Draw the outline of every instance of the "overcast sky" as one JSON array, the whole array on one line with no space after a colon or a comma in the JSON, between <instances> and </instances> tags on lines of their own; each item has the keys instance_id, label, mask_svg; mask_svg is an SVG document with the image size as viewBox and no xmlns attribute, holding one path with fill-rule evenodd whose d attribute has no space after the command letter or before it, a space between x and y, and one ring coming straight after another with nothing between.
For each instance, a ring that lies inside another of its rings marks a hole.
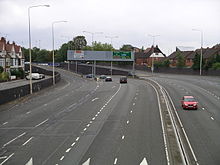
<instances>
[{"instance_id":1,"label":"overcast sky","mask_svg":"<svg viewBox=\"0 0 220 165\"><path fill-rule=\"evenodd\" d=\"M32 45L37 46L41 48L52 49L51 25L53 21L67 20L67 23L63 23L55 24L55 40L56 48L60 47L62 43L67 41L78 35L85 35L89 45L91 42L91 35L82 31L99 32L103 32L103 35L94 35L94 40L97 41L110 43L110 39L104 36L119 36L113 40L113 46L118 49L123 44L130 44L137 47L149 47L153 41L149 34L154 35L161 35L155 38L155 44L158 44L161 49L165 54L169 54L174 51L176 46L188 46L196 48L200 47L200 33L192 30L194 28L203 30L204 34L204 47L210 47L220 42L220 0L132 0L0 0L0 36L7 36L7 40L14 41L23 46L28 47L28 6L47 4L51 7L40 7L31 9L31 23Z\"/></svg>"}]
</instances>

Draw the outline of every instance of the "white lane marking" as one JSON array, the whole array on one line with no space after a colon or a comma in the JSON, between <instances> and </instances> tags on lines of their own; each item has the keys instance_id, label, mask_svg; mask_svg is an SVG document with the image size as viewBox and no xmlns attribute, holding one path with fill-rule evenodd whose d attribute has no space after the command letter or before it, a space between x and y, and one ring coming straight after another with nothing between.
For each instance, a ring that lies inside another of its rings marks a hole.
<instances>
[{"instance_id":1,"label":"white lane marking","mask_svg":"<svg viewBox=\"0 0 220 165\"><path fill-rule=\"evenodd\" d=\"M71 149L72 148L69 148L64 152L68 153Z\"/></svg>"},{"instance_id":2,"label":"white lane marking","mask_svg":"<svg viewBox=\"0 0 220 165\"><path fill-rule=\"evenodd\" d=\"M129 124L129 120L128 119L127 124Z\"/></svg>"},{"instance_id":3,"label":"white lane marking","mask_svg":"<svg viewBox=\"0 0 220 165\"><path fill-rule=\"evenodd\" d=\"M95 120L95 117L93 117L92 120Z\"/></svg>"},{"instance_id":4,"label":"white lane marking","mask_svg":"<svg viewBox=\"0 0 220 165\"><path fill-rule=\"evenodd\" d=\"M48 121L48 117L47 119L36 125L35 127L37 127L43 124Z\"/></svg>"},{"instance_id":5,"label":"white lane marking","mask_svg":"<svg viewBox=\"0 0 220 165\"><path fill-rule=\"evenodd\" d=\"M133 107L135 104L136 103L133 103Z\"/></svg>"},{"instance_id":6,"label":"white lane marking","mask_svg":"<svg viewBox=\"0 0 220 165\"><path fill-rule=\"evenodd\" d=\"M98 114L100 114L99 110L97 113Z\"/></svg>"},{"instance_id":7,"label":"white lane marking","mask_svg":"<svg viewBox=\"0 0 220 165\"><path fill-rule=\"evenodd\" d=\"M92 124L92 121L88 122L91 124Z\"/></svg>"},{"instance_id":8,"label":"white lane marking","mask_svg":"<svg viewBox=\"0 0 220 165\"><path fill-rule=\"evenodd\" d=\"M124 134L121 138L123 140L125 138Z\"/></svg>"},{"instance_id":9,"label":"white lane marking","mask_svg":"<svg viewBox=\"0 0 220 165\"><path fill-rule=\"evenodd\" d=\"M77 137L75 141L78 141L80 137Z\"/></svg>"},{"instance_id":10,"label":"white lane marking","mask_svg":"<svg viewBox=\"0 0 220 165\"><path fill-rule=\"evenodd\" d=\"M44 104L44 106L47 106L49 104Z\"/></svg>"},{"instance_id":11,"label":"white lane marking","mask_svg":"<svg viewBox=\"0 0 220 165\"><path fill-rule=\"evenodd\" d=\"M3 125L5 125L9 122L4 122Z\"/></svg>"},{"instance_id":12,"label":"white lane marking","mask_svg":"<svg viewBox=\"0 0 220 165\"><path fill-rule=\"evenodd\" d=\"M4 147L11 143L22 136L26 134L26 132L25 132L21 134L8 142L3 145L3 147Z\"/></svg>"},{"instance_id":13,"label":"white lane marking","mask_svg":"<svg viewBox=\"0 0 220 165\"><path fill-rule=\"evenodd\" d=\"M91 102L95 102L94 101L99 99L100 98L95 98L91 100L93 101Z\"/></svg>"},{"instance_id":14,"label":"white lane marking","mask_svg":"<svg viewBox=\"0 0 220 165\"><path fill-rule=\"evenodd\" d=\"M27 163L24 165L33 165L33 158L31 157Z\"/></svg>"},{"instance_id":15,"label":"white lane marking","mask_svg":"<svg viewBox=\"0 0 220 165\"><path fill-rule=\"evenodd\" d=\"M205 110L204 106L202 109Z\"/></svg>"},{"instance_id":16,"label":"white lane marking","mask_svg":"<svg viewBox=\"0 0 220 165\"><path fill-rule=\"evenodd\" d=\"M117 87L115 86L111 87L113 88Z\"/></svg>"},{"instance_id":17,"label":"white lane marking","mask_svg":"<svg viewBox=\"0 0 220 165\"><path fill-rule=\"evenodd\" d=\"M86 131L87 129L88 128L84 128L83 131Z\"/></svg>"},{"instance_id":18,"label":"white lane marking","mask_svg":"<svg viewBox=\"0 0 220 165\"><path fill-rule=\"evenodd\" d=\"M146 158L144 158L140 164L141 165L148 165Z\"/></svg>"},{"instance_id":19,"label":"white lane marking","mask_svg":"<svg viewBox=\"0 0 220 165\"><path fill-rule=\"evenodd\" d=\"M55 99L58 101L61 99L59 98Z\"/></svg>"},{"instance_id":20,"label":"white lane marking","mask_svg":"<svg viewBox=\"0 0 220 165\"><path fill-rule=\"evenodd\" d=\"M78 103L75 103L71 105L68 107L71 108L77 104Z\"/></svg>"},{"instance_id":21,"label":"white lane marking","mask_svg":"<svg viewBox=\"0 0 220 165\"><path fill-rule=\"evenodd\" d=\"M84 97L88 97L90 95L88 94Z\"/></svg>"},{"instance_id":22,"label":"white lane marking","mask_svg":"<svg viewBox=\"0 0 220 165\"><path fill-rule=\"evenodd\" d=\"M99 115L97 114L94 116L97 117Z\"/></svg>"},{"instance_id":23,"label":"white lane marking","mask_svg":"<svg viewBox=\"0 0 220 165\"><path fill-rule=\"evenodd\" d=\"M117 158L115 158L114 163L114 165L117 164Z\"/></svg>"},{"instance_id":24,"label":"white lane marking","mask_svg":"<svg viewBox=\"0 0 220 165\"><path fill-rule=\"evenodd\" d=\"M25 113L27 114L32 113L30 112L32 111L28 111L28 112Z\"/></svg>"},{"instance_id":25,"label":"white lane marking","mask_svg":"<svg viewBox=\"0 0 220 165\"><path fill-rule=\"evenodd\" d=\"M61 162L64 158L64 156L63 156L60 158Z\"/></svg>"},{"instance_id":26,"label":"white lane marking","mask_svg":"<svg viewBox=\"0 0 220 165\"><path fill-rule=\"evenodd\" d=\"M3 159L7 158L7 156L2 156L1 158L0 156L0 160Z\"/></svg>"},{"instance_id":27,"label":"white lane marking","mask_svg":"<svg viewBox=\"0 0 220 165\"><path fill-rule=\"evenodd\" d=\"M91 124L87 124L87 127L91 126L89 125Z\"/></svg>"},{"instance_id":28,"label":"white lane marking","mask_svg":"<svg viewBox=\"0 0 220 165\"><path fill-rule=\"evenodd\" d=\"M13 153L10 155L2 162L1 163L0 165L2 165L14 155L14 153Z\"/></svg>"},{"instance_id":29,"label":"white lane marking","mask_svg":"<svg viewBox=\"0 0 220 165\"><path fill-rule=\"evenodd\" d=\"M137 98L138 97L133 98L136 100Z\"/></svg>"},{"instance_id":30,"label":"white lane marking","mask_svg":"<svg viewBox=\"0 0 220 165\"><path fill-rule=\"evenodd\" d=\"M89 165L90 163L90 158L87 158L89 159L82 164L83 165Z\"/></svg>"},{"instance_id":31,"label":"white lane marking","mask_svg":"<svg viewBox=\"0 0 220 165\"><path fill-rule=\"evenodd\" d=\"M215 118L211 117L212 120L215 120L213 119Z\"/></svg>"},{"instance_id":32,"label":"white lane marking","mask_svg":"<svg viewBox=\"0 0 220 165\"><path fill-rule=\"evenodd\" d=\"M75 144L75 142L71 144L72 148Z\"/></svg>"},{"instance_id":33,"label":"white lane marking","mask_svg":"<svg viewBox=\"0 0 220 165\"><path fill-rule=\"evenodd\" d=\"M132 111L131 109L130 113L134 112Z\"/></svg>"},{"instance_id":34,"label":"white lane marking","mask_svg":"<svg viewBox=\"0 0 220 165\"><path fill-rule=\"evenodd\" d=\"M24 146L34 138L32 137L30 138L26 141L26 142L22 144Z\"/></svg>"}]
</instances>

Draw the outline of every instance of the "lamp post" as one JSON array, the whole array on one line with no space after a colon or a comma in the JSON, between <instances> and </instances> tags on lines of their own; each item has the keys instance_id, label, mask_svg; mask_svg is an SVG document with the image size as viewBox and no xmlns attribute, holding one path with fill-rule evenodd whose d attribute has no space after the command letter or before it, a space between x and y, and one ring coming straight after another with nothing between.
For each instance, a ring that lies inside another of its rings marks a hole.
<instances>
[{"instance_id":1,"label":"lamp post","mask_svg":"<svg viewBox=\"0 0 220 165\"><path fill-rule=\"evenodd\" d=\"M103 34L103 32L95 32L83 31L83 33L88 33L92 35L92 50L94 50L93 45L94 35L97 34ZM94 60L92 70L92 75L93 73L95 77L96 71L96 67L95 69L96 64L96 60L95 62Z\"/></svg>"},{"instance_id":2,"label":"lamp post","mask_svg":"<svg viewBox=\"0 0 220 165\"><path fill-rule=\"evenodd\" d=\"M66 21L55 21L53 22L52 23L52 53L53 67L53 85L55 85L55 76L54 63L54 24L68 22Z\"/></svg>"},{"instance_id":3,"label":"lamp post","mask_svg":"<svg viewBox=\"0 0 220 165\"><path fill-rule=\"evenodd\" d=\"M30 14L30 10L31 8L40 7L51 7L48 5L35 5L37 6L32 6L28 7L28 25L29 29L28 27L29 31L29 64L30 70L29 68L30 72L29 74L30 84L30 94L34 93L33 92L32 85L32 66L31 51L31 23Z\"/></svg>"},{"instance_id":4,"label":"lamp post","mask_svg":"<svg viewBox=\"0 0 220 165\"><path fill-rule=\"evenodd\" d=\"M202 74L202 66L203 54L202 50L203 44L203 31L198 29L192 29L193 31L197 31L201 33L201 49L200 62L200 77Z\"/></svg>"},{"instance_id":5,"label":"lamp post","mask_svg":"<svg viewBox=\"0 0 220 165\"><path fill-rule=\"evenodd\" d=\"M152 37L153 39L153 47L152 52L153 56L152 59L152 64L151 68L152 74L153 76L154 68L154 47L155 37L161 36L159 35L153 35L149 34L148 36Z\"/></svg>"},{"instance_id":6,"label":"lamp post","mask_svg":"<svg viewBox=\"0 0 220 165\"><path fill-rule=\"evenodd\" d=\"M113 47L112 43L113 44L112 42L114 38L118 38L118 36L105 36L105 38L110 38L112 47Z\"/></svg>"}]
</instances>

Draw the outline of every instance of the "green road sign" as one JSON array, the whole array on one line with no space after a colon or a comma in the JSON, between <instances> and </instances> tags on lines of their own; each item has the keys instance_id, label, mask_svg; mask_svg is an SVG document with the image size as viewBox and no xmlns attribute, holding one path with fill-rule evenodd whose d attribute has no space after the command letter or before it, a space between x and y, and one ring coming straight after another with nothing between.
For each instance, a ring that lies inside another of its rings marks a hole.
<instances>
[{"instance_id":1,"label":"green road sign","mask_svg":"<svg viewBox=\"0 0 220 165\"><path fill-rule=\"evenodd\" d=\"M113 59L131 59L131 52L125 52L119 51L121 52L113 52Z\"/></svg>"}]
</instances>

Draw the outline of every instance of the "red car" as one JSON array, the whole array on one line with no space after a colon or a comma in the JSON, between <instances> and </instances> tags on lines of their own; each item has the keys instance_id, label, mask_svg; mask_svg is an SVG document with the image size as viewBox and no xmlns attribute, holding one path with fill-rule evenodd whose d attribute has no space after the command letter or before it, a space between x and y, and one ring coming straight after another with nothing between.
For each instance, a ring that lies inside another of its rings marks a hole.
<instances>
[{"instance_id":1,"label":"red car","mask_svg":"<svg viewBox=\"0 0 220 165\"><path fill-rule=\"evenodd\" d=\"M181 99L181 104L184 110L185 109L193 109L197 110L198 108L198 103L193 96L183 96L182 101Z\"/></svg>"}]
</instances>

